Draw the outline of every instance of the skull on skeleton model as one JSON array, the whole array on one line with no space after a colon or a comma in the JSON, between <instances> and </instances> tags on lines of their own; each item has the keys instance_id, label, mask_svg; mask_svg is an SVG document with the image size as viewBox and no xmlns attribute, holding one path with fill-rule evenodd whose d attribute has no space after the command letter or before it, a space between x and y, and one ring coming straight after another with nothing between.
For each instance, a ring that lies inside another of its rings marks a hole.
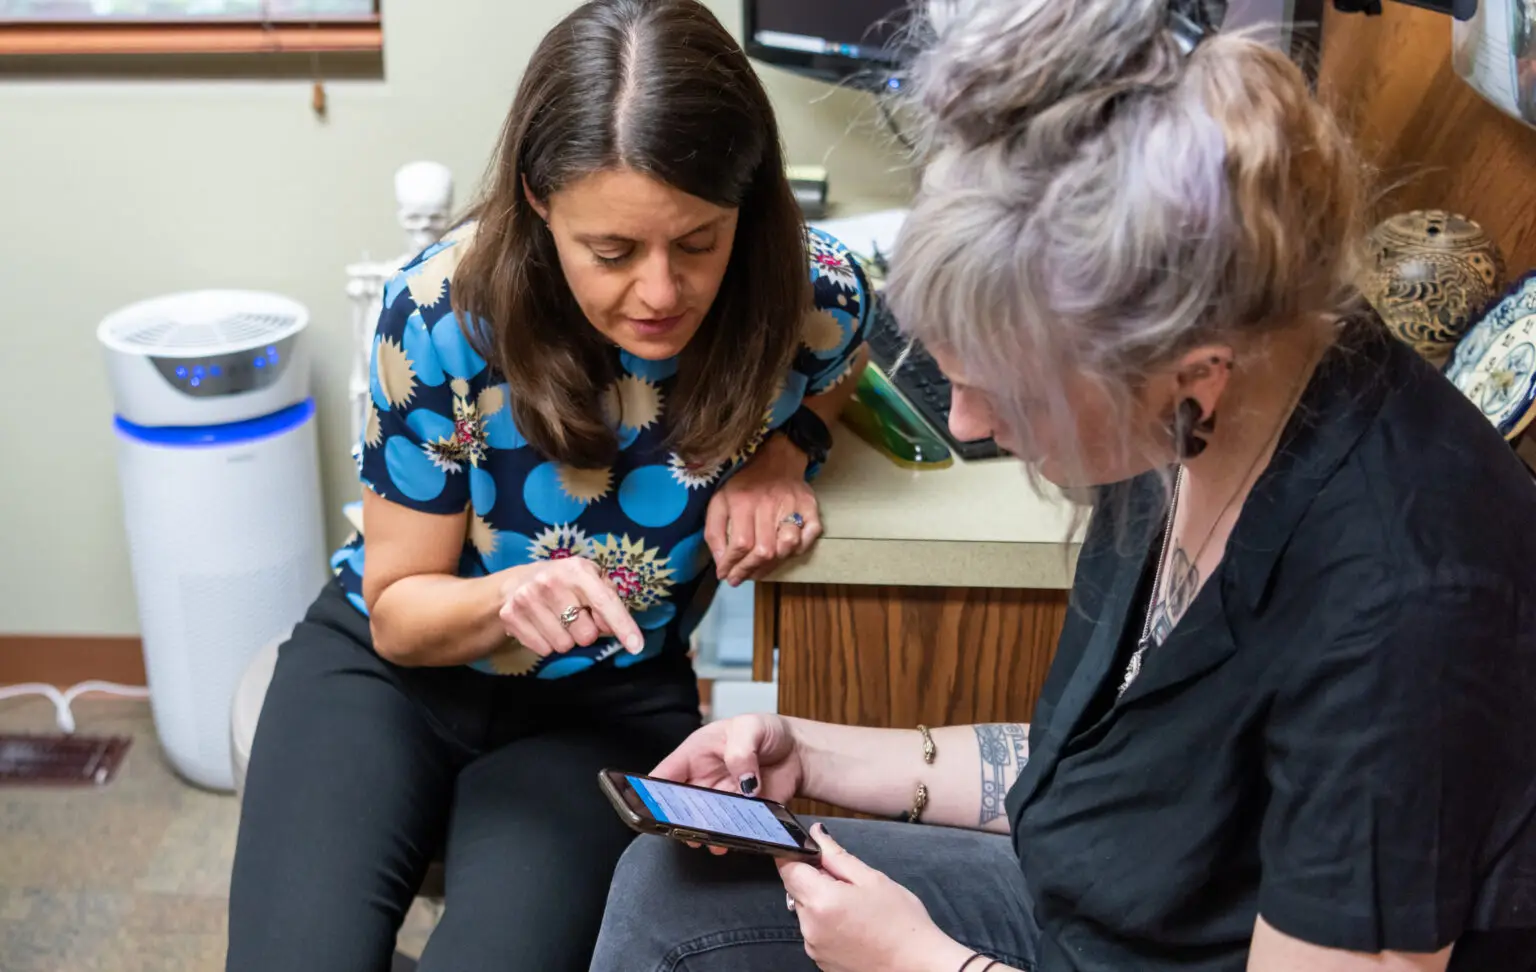
<instances>
[{"instance_id":1,"label":"skull on skeleton model","mask_svg":"<svg viewBox=\"0 0 1536 972\"><path fill-rule=\"evenodd\" d=\"M438 162L413 162L401 168L395 176L395 187L399 224L407 233L411 252L418 252L436 242L447 229L452 209L454 185L450 170Z\"/></svg>"}]
</instances>

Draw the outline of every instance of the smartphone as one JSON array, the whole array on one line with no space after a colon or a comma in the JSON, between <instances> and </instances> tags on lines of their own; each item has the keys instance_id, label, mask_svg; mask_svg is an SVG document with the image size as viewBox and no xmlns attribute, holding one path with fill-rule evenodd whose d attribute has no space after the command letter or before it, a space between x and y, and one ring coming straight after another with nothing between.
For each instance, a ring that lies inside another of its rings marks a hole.
<instances>
[{"instance_id":1,"label":"smartphone","mask_svg":"<svg viewBox=\"0 0 1536 972\"><path fill-rule=\"evenodd\" d=\"M638 832L811 863L818 863L821 851L807 829L788 808L779 803L613 770L602 770L599 775L599 785L625 823Z\"/></svg>"}]
</instances>

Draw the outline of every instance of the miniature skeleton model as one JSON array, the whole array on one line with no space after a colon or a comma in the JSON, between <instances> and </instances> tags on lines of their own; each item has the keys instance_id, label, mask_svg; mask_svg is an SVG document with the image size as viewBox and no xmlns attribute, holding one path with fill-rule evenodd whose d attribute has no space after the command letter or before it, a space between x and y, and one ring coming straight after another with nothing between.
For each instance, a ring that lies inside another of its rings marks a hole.
<instances>
[{"instance_id":1,"label":"miniature skeleton model","mask_svg":"<svg viewBox=\"0 0 1536 972\"><path fill-rule=\"evenodd\" d=\"M404 165L394 176L398 223L406 235L406 252L395 258L384 261L364 261L347 266L347 293L352 305L353 363L349 380L350 438L353 459L361 460L360 442L366 423L370 391L368 379L373 332L381 310L384 287L398 270L418 253L437 242L447 229L453 206L454 185L451 172L438 162L422 161Z\"/></svg>"}]
</instances>

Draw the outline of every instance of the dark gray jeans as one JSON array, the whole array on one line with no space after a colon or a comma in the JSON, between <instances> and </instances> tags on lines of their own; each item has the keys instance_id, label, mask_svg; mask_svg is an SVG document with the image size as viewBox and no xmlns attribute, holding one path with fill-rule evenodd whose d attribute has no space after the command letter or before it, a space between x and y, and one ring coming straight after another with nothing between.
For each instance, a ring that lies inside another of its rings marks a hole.
<instances>
[{"instance_id":1,"label":"dark gray jeans","mask_svg":"<svg viewBox=\"0 0 1536 972\"><path fill-rule=\"evenodd\" d=\"M815 969L804 951L795 915L786 909L784 890L771 861L741 853L718 858L664 838L642 837L633 843L617 866L591 972L774 972ZM915 892L941 929L968 947L1020 969L1033 970L1038 932L1032 913L1032 903L1011 844L1005 837L950 829L868 821L825 820L831 835L852 853Z\"/></svg>"}]
</instances>

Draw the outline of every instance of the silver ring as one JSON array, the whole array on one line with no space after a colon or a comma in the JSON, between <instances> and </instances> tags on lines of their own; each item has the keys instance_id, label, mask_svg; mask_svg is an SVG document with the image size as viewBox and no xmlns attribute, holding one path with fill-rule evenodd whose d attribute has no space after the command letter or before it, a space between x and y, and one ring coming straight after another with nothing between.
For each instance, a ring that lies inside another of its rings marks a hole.
<instances>
[{"instance_id":1,"label":"silver ring","mask_svg":"<svg viewBox=\"0 0 1536 972\"><path fill-rule=\"evenodd\" d=\"M579 619L585 606L574 604L565 609L558 617L558 619L564 628L568 628Z\"/></svg>"},{"instance_id":2,"label":"silver ring","mask_svg":"<svg viewBox=\"0 0 1536 972\"><path fill-rule=\"evenodd\" d=\"M786 891L786 906L788 911L793 912L796 910L796 903L790 894Z\"/></svg>"},{"instance_id":3,"label":"silver ring","mask_svg":"<svg viewBox=\"0 0 1536 972\"><path fill-rule=\"evenodd\" d=\"M781 524L793 526L798 529L803 529L806 521L800 513L796 512L792 512L781 519Z\"/></svg>"}]
</instances>

